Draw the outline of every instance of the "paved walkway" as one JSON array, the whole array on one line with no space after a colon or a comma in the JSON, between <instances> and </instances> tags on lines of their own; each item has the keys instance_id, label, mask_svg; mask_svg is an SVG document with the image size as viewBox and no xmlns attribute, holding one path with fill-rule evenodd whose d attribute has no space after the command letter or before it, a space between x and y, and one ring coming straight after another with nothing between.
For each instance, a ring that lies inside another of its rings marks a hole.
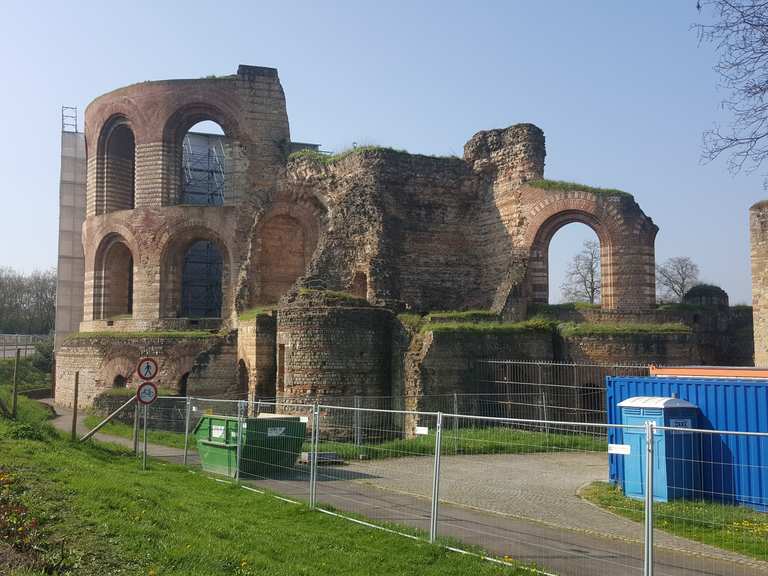
<instances>
[{"instance_id":1,"label":"paved walkway","mask_svg":"<svg viewBox=\"0 0 768 576\"><path fill-rule=\"evenodd\" d=\"M439 533L485 549L499 556L507 555L562 575L579 576L637 576L642 574L642 526L598 508L578 497L577 491L584 484L608 477L603 455L566 453L521 455L449 456L442 460L440 519ZM342 467L321 467L318 476L318 500L339 510L357 513L374 520L391 522L426 530L429 526L432 458L421 457L354 462ZM768 576L768 564L657 531L655 555L656 576ZM309 498L309 472L306 466L298 465L278 476L243 482L253 487L269 489L286 496L305 501ZM147 451L151 456L174 462L182 462L183 450L150 444ZM72 413L58 407L59 416L52 422L60 429L70 431ZM96 433L96 440L132 447L132 440ZM87 430L81 416L78 420L78 434L85 434ZM198 463L197 455L192 451L188 462Z\"/></svg>"}]
</instances>

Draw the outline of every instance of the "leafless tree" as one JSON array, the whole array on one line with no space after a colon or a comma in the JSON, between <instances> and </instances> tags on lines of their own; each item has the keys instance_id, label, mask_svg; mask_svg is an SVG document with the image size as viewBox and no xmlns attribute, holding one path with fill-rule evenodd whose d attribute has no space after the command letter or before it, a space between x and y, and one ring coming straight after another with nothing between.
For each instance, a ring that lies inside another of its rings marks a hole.
<instances>
[{"instance_id":1,"label":"leafless tree","mask_svg":"<svg viewBox=\"0 0 768 576\"><path fill-rule=\"evenodd\" d=\"M656 277L657 289L660 299L668 301L678 302L682 302L684 294L692 287L698 283L699 269L697 265L688 257L673 257L666 260L663 264L657 265Z\"/></svg>"},{"instance_id":2,"label":"leafless tree","mask_svg":"<svg viewBox=\"0 0 768 576\"><path fill-rule=\"evenodd\" d=\"M601 286L600 271L600 246L598 242L591 240L584 242L581 252L577 253L567 267L565 278L561 286L562 297L567 301L586 302L593 304L599 302Z\"/></svg>"},{"instance_id":3,"label":"leafless tree","mask_svg":"<svg viewBox=\"0 0 768 576\"><path fill-rule=\"evenodd\" d=\"M727 154L730 171L737 172L744 170L749 172L758 168L768 155L768 0L700 0L697 4L699 10L712 16L712 23L695 24L700 41L712 43L718 52L719 59L714 68L720 78L720 85L728 92L721 106L732 115L732 119L726 127L717 124L704 134L704 159L709 161Z\"/></svg>"},{"instance_id":4,"label":"leafless tree","mask_svg":"<svg viewBox=\"0 0 768 576\"><path fill-rule=\"evenodd\" d=\"M13 333L44 334L53 330L55 313L56 274L53 270L45 271L36 271L26 275L6 267L0 267L0 333Z\"/></svg>"}]
</instances>

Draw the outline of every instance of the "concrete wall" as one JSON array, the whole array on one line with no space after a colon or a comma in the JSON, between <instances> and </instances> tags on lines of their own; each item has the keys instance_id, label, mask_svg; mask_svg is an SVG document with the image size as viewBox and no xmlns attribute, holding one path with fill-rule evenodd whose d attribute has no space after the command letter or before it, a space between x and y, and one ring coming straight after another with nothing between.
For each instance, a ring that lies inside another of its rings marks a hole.
<instances>
[{"instance_id":1,"label":"concrete wall","mask_svg":"<svg viewBox=\"0 0 768 576\"><path fill-rule=\"evenodd\" d=\"M86 193L86 150L84 133L62 132L59 201L59 223L56 302L55 333L55 343L57 350L64 336L79 329L79 324L83 317L84 279L84 257L82 239L82 225L85 219Z\"/></svg>"}]
</instances>

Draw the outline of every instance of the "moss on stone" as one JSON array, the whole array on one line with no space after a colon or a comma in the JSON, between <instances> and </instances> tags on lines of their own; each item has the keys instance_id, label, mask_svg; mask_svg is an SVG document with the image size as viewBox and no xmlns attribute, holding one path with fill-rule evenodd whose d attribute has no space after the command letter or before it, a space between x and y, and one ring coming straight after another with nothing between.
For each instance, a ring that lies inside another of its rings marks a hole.
<instances>
[{"instance_id":1,"label":"moss on stone","mask_svg":"<svg viewBox=\"0 0 768 576\"><path fill-rule=\"evenodd\" d=\"M593 323L563 323L558 326L558 330L563 337L578 336L596 336L658 334L690 334L691 330L688 326L678 323L644 324L646 323L624 323L620 324L610 323L601 324Z\"/></svg>"},{"instance_id":2,"label":"moss on stone","mask_svg":"<svg viewBox=\"0 0 768 576\"><path fill-rule=\"evenodd\" d=\"M600 195L624 197L632 199L632 194L626 192L618 189L594 187L572 182L555 180L541 179L526 182L529 186L546 190L563 191L584 191Z\"/></svg>"},{"instance_id":3,"label":"moss on stone","mask_svg":"<svg viewBox=\"0 0 768 576\"><path fill-rule=\"evenodd\" d=\"M243 322L253 320L261 316L271 316L273 311L275 310L275 307L269 306L263 307L257 307L245 310L238 316L238 321Z\"/></svg>"},{"instance_id":4,"label":"moss on stone","mask_svg":"<svg viewBox=\"0 0 768 576\"><path fill-rule=\"evenodd\" d=\"M66 340L77 340L107 338L118 339L151 338L180 339L203 339L223 335L219 332L213 332L200 330L192 331L180 331L134 331L130 332L116 331L104 331L84 332L74 333L68 336Z\"/></svg>"},{"instance_id":5,"label":"moss on stone","mask_svg":"<svg viewBox=\"0 0 768 576\"><path fill-rule=\"evenodd\" d=\"M421 332L447 332L473 334L512 334L536 331L552 331L557 325L550 320L540 318L536 318L520 322L448 322L426 323L421 328Z\"/></svg>"},{"instance_id":6,"label":"moss on stone","mask_svg":"<svg viewBox=\"0 0 768 576\"><path fill-rule=\"evenodd\" d=\"M401 324L408 329L412 331L418 331L424 322L425 318L418 314L412 313L402 313L396 316Z\"/></svg>"}]
</instances>

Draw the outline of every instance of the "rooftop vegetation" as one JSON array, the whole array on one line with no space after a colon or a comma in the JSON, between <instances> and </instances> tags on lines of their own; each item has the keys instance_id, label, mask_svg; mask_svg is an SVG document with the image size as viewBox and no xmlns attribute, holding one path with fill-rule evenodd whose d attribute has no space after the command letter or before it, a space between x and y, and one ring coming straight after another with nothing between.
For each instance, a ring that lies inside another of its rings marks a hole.
<instances>
[{"instance_id":1,"label":"rooftop vegetation","mask_svg":"<svg viewBox=\"0 0 768 576\"><path fill-rule=\"evenodd\" d=\"M550 320L542 318L535 318L520 322L487 322L428 322L421 326L421 332L432 332L478 334L486 333L499 334L515 334L538 331L550 331L554 329L556 324Z\"/></svg>"},{"instance_id":2,"label":"rooftop vegetation","mask_svg":"<svg viewBox=\"0 0 768 576\"><path fill-rule=\"evenodd\" d=\"M257 317L264 316L270 316L275 309L275 306L265 306L263 307L256 307L249 309L243 311L238 317L239 321L244 322L256 319Z\"/></svg>"},{"instance_id":3,"label":"rooftop vegetation","mask_svg":"<svg viewBox=\"0 0 768 576\"><path fill-rule=\"evenodd\" d=\"M686 334L692 332L689 327L679 323L662 323L658 324L632 323L624 323L620 324L610 323L603 324L593 323L563 323L558 326L561 335L565 337L572 336L584 336L638 334Z\"/></svg>"},{"instance_id":4,"label":"rooftop vegetation","mask_svg":"<svg viewBox=\"0 0 768 576\"><path fill-rule=\"evenodd\" d=\"M129 332L115 331L104 331L84 332L74 333L68 336L66 340L71 340L101 338L127 339L136 338L158 338L181 339L200 339L213 337L222 334L220 332L216 332L201 330L181 330L175 331L167 330L165 331L133 331Z\"/></svg>"},{"instance_id":5,"label":"rooftop vegetation","mask_svg":"<svg viewBox=\"0 0 768 576\"><path fill-rule=\"evenodd\" d=\"M537 188L556 191L584 191L600 195L624 197L632 199L634 197L629 193L618 189L594 187L572 182L555 180L542 179L527 181L527 185Z\"/></svg>"}]
</instances>

